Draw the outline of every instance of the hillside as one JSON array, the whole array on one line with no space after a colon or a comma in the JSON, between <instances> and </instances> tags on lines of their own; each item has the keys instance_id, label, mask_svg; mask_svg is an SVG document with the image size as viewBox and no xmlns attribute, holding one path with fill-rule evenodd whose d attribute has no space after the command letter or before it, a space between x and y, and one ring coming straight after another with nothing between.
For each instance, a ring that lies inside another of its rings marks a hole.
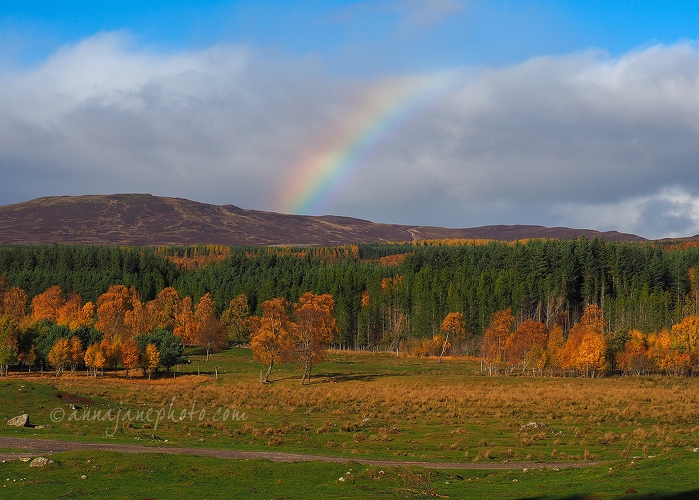
<instances>
[{"instance_id":1,"label":"hillside","mask_svg":"<svg viewBox=\"0 0 699 500\"><path fill-rule=\"evenodd\" d=\"M301 216L242 209L233 205L220 206L196 202L180 198L158 197L147 194L118 194L48 197L0 207L0 244L29 244L52 243L132 245L138 246L212 244L261 246L270 245L307 246L383 242L400 242L417 240L454 238L491 239L510 241L526 238L555 238L568 239L583 235L590 237L601 236L608 240L643 241L639 236L615 232L598 232L593 230L521 225L499 225L460 229L451 229L438 227L383 224L348 217L332 216Z\"/></svg>"}]
</instances>

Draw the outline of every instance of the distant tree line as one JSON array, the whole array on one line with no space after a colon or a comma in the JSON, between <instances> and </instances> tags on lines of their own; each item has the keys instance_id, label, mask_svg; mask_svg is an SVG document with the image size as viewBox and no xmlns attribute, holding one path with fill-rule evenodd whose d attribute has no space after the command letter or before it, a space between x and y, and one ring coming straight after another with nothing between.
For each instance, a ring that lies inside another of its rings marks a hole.
<instances>
[{"instance_id":1,"label":"distant tree line","mask_svg":"<svg viewBox=\"0 0 699 500\"><path fill-rule=\"evenodd\" d=\"M462 313L465 330L472 342L463 344L471 354L478 354L479 339L488 328L495 312L510 309L515 327L528 319L540 322L550 329L560 325L565 338L588 306L594 304L603 312L606 332L660 332L699 312L699 279L695 270L699 261L699 248L695 245L663 245L655 243L624 243L582 238L571 240L534 240L511 243L487 241L448 241L413 244L377 244L322 248L261 248L208 246L147 248L55 245L0 247L0 275L6 276L8 285L26 292L25 315L34 297L57 285L64 294L74 293L93 305L114 284L133 291L145 303L156 299L166 287L197 304L207 293L213 305L213 314L218 320L236 297L244 296L251 315L262 316L262 303L278 297L295 304L304 293L332 294L338 333L334 342L357 348L391 348L440 335L443 318L450 312Z\"/></svg>"}]
</instances>

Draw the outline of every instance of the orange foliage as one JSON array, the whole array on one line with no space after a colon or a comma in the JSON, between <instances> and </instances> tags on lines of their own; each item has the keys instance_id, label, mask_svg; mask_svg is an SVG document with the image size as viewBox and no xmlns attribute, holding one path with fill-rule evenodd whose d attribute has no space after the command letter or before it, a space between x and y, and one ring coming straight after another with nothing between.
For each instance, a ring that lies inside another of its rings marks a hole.
<instances>
[{"instance_id":1,"label":"orange foliage","mask_svg":"<svg viewBox=\"0 0 699 500\"><path fill-rule=\"evenodd\" d=\"M505 354L506 342L511 330L514 319L511 312L511 307L503 311L496 311L493 315L493 319L490 325L484 332L482 348L482 355L483 359L487 365L489 373L497 372L504 360Z\"/></svg>"},{"instance_id":2,"label":"orange foliage","mask_svg":"<svg viewBox=\"0 0 699 500\"><path fill-rule=\"evenodd\" d=\"M526 320L507 338L505 348L505 361L508 367L513 368L520 368L522 373L536 368L540 370L544 367L546 360L546 351L549 333L545 325L540 321Z\"/></svg>"},{"instance_id":3,"label":"orange foliage","mask_svg":"<svg viewBox=\"0 0 699 500\"><path fill-rule=\"evenodd\" d=\"M159 365L160 361L160 354L155 344L151 343L147 345L141 360L142 362L142 366L148 375L148 378L151 379L151 374L156 371Z\"/></svg>"},{"instance_id":4,"label":"orange foliage","mask_svg":"<svg viewBox=\"0 0 699 500\"><path fill-rule=\"evenodd\" d=\"M195 328L194 339L197 346L206 348L207 362L212 351L220 350L227 345L227 340L221 324L215 315L215 304L208 292L198 302L194 315L194 320Z\"/></svg>"},{"instance_id":5,"label":"orange foliage","mask_svg":"<svg viewBox=\"0 0 699 500\"><path fill-rule=\"evenodd\" d=\"M679 251L683 251L699 247L699 241L691 240L689 241L661 243L664 249L668 252Z\"/></svg>"},{"instance_id":6,"label":"orange foliage","mask_svg":"<svg viewBox=\"0 0 699 500\"><path fill-rule=\"evenodd\" d=\"M673 344L695 358L699 349L699 316L687 316L678 323L672 326Z\"/></svg>"},{"instance_id":7,"label":"orange foliage","mask_svg":"<svg viewBox=\"0 0 699 500\"><path fill-rule=\"evenodd\" d=\"M437 335L432 338L418 339L413 339L410 343L408 347L410 353L415 356L436 356L441 353L445 343L445 335Z\"/></svg>"},{"instance_id":8,"label":"orange foliage","mask_svg":"<svg viewBox=\"0 0 699 500\"><path fill-rule=\"evenodd\" d=\"M121 354L121 358L123 366L127 372L127 379L130 375L130 371L138 366L140 359L140 354L137 346L133 339L129 339L122 345Z\"/></svg>"},{"instance_id":9,"label":"orange foliage","mask_svg":"<svg viewBox=\"0 0 699 500\"><path fill-rule=\"evenodd\" d=\"M448 239L428 240L417 240L412 243L416 246L485 246L497 240L489 239L470 239L446 238Z\"/></svg>"},{"instance_id":10,"label":"orange foliage","mask_svg":"<svg viewBox=\"0 0 699 500\"><path fill-rule=\"evenodd\" d=\"M17 287L12 286L4 293L4 297L0 297L0 313L9 315L19 326L25 317L28 297L25 291Z\"/></svg>"},{"instance_id":11,"label":"orange foliage","mask_svg":"<svg viewBox=\"0 0 699 500\"><path fill-rule=\"evenodd\" d=\"M684 348L680 346L677 338L667 329L663 329L659 334L652 333L648 335L648 346L649 356L657 368L669 375L682 375L688 373L691 365L691 359L689 353L685 352Z\"/></svg>"},{"instance_id":12,"label":"orange foliage","mask_svg":"<svg viewBox=\"0 0 699 500\"><path fill-rule=\"evenodd\" d=\"M88 347L84 355L84 361L87 368L92 371L94 377L96 378L97 370L103 370L106 362L105 358L99 343L94 343Z\"/></svg>"},{"instance_id":13,"label":"orange foliage","mask_svg":"<svg viewBox=\"0 0 699 500\"><path fill-rule=\"evenodd\" d=\"M99 346L101 352L104 358L104 367L116 369L119 360L121 356L121 342L115 343L111 342L107 337L104 337Z\"/></svg>"},{"instance_id":14,"label":"orange foliage","mask_svg":"<svg viewBox=\"0 0 699 500\"><path fill-rule=\"evenodd\" d=\"M409 254L404 253L400 254L397 254L385 256L373 261L379 264L387 267L391 267L396 266L402 263Z\"/></svg>"},{"instance_id":15,"label":"orange foliage","mask_svg":"<svg viewBox=\"0 0 699 500\"><path fill-rule=\"evenodd\" d=\"M563 331L560 325L555 324L550 330L546 347L546 357L547 357L545 366L548 368L551 374L556 373L562 368L562 356L565 343L563 336Z\"/></svg>"},{"instance_id":16,"label":"orange foliage","mask_svg":"<svg viewBox=\"0 0 699 500\"><path fill-rule=\"evenodd\" d=\"M372 300L370 294L366 290L362 292L361 301L361 308L365 308L369 306L370 305Z\"/></svg>"},{"instance_id":17,"label":"orange foliage","mask_svg":"<svg viewBox=\"0 0 699 500\"><path fill-rule=\"evenodd\" d=\"M168 247L161 247L156 250L155 254L160 256L171 262L180 269L191 270L196 270L213 263L219 263L225 260L231 253L230 247L221 245L205 245L203 246L185 248L181 253L176 249Z\"/></svg>"},{"instance_id":18,"label":"orange foliage","mask_svg":"<svg viewBox=\"0 0 699 500\"><path fill-rule=\"evenodd\" d=\"M334 317L334 301L332 295L328 294L317 295L311 292L306 292L300 298L294 309L294 316L296 323L293 333L299 359L304 368L301 383L302 385L306 379L309 383L313 365L323 361L329 346L337 332L336 321Z\"/></svg>"},{"instance_id":19,"label":"orange foliage","mask_svg":"<svg viewBox=\"0 0 699 500\"><path fill-rule=\"evenodd\" d=\"M84 353L81 341L77 336L72 336L69 342L69 351L70 357L71 373L74 373L78 365L82 362L84 357Z\"/></svg>"},{"instance_id":20,"label":"orange foliage","mask_svg":"<svg viewBox=\"0 0 699 500\"><path fill-rule=\"evenodd\" d=\"M466 334L465 321L462 312L449 312L441 324L440 330L445 334L443 338L439 360L440 363L443 356L453 343L462 339Z\"/></svg>"},{"instance_id":21,"label":"orange foliage","mask_svg":"<svg viewBox=\"0 0 699 500\"><path fill-rule=\"evenodd\" d=\"M598 306L591 304L586 309L580 321L574 325L564 346L561 362L563 369L572 369L585 376L590 376L594 377L597 372L603 371L606 366L605 352L606 348L606 341L604 335L605 320L602 311Z\"/></svg>"},{"instance_id":22,"label":"orange foliage","mask_svg":"<svg viewBox=\"0 0 699 500\"><path fill-rule=\"evenodd\" d=\"M648 337L638 330L633 329L629 333L629 337L625 344L624 350L618 353L616 357L616 363L624 372L638 375L651 373L655 368L653 361L650 355Z\"/></svg>"},{"instance_id":23,"label":"orange foliage","mask_svg":"<svg viewBox=\"0 0 699 500\"><path fill-rule=\"evenodd\" d=\"M149 332L153 330L151 316L149 310L142 302L137 292L133 286L130 290L130 309L124 312L124 323L129 334L125 339Z\"/></svg>"},{"instance_id":24,"label":"orange foliage","mask_svg":"<svg viewBox=\"0 0 699 500\"><path fill-rule=\"evenodd\" d=\"M81 326L89 327L92 326L95 321L96 310L95 305L89 301L84 304L78 316L78 321Z\"/></svg>"},{"instance_id":25,"label":"orange foliage","mask_svg":"<svg viewBox=\"0 0 699 500\"><path fill-rule=\"evenodd\" d=\"M48 362L56 368L56 375L58 376L71 361L70 345L68 340L64 338L59 338L51 349L47 357L48 358Z\"/></svg>"},{"instance_id":26,"label":"orange foliage","mask_svg":"<svg viewBox=\"0 0 699 500\"><path fill-rule=\"evenodd\" d=\"M56 316L59 309L63 304L62 292L59 286L52 286L44 292L35 296L32 300L31 305L31 309L32 319L36 321L47 319L52 321L56 321Z\"/></svg>"},{"instance_id":27,"label":"orange foliage","mask_svg":"<svg viewBox=\"0 0 699 500\"><path fill-rule=\"evenodd\" d=\"M194 320L192 299L188 296L177 303L174 321L175 327L173 333L180 338L181 345L189 345L194 343L196 329L196 325Z\"/></svg>"},{"instance_id":28,"label":"orange foliage","mask_svg":"<svg viewBox=\"0 0 699 500\"><path fill-rule=\"evenodd\" d=\"M289 304L284 298L276 298L263 302L262 307L263 313L259 321L253 322L253 329L250 344L254 357L269 366L267 373L262 382L268 382L271 371L275 363L289 361L294 348L292 337L293 326L289 318L288 312Z\"/></svg>"},{"instance_id":29,"label":"orange foliage","mask_svg":"<svg viewBox=\"0 0 699 500\"><path fill-rule=\"evenodd\" d=\"M103 333L105 338L112 342L117 342L130 337L130 330L129 326L126 322L126 313L131 307L131 299L132 295L128 289L122 285L111 285L108 290L98 298L97 307L97 313L98 319L94 327Z\"/></svg>"},{"instance_id":30,"label":"orange foliage","mask_svg":"<svg viewBox=\"0 0 699 500\"><path fill-rule=\"evenodd\" d=\"M167 287L160 291L156 298L148 303L148 311L151 317L153 329L159 329L174 330L175 326L175 318L180 301L178 291L171 287Z\"/></svg>"},{"instance_id":31,"label":"orange foliage","mask_svg":"<svg viewBox=\"0 0 699 500\"><path fill-rule=\"evenodd\" d=\"M70 292L68 295L66 300L63 304L57 311L55 316L55 320L58 325L63 325L68 326L72 331L83 325L80 319L82 311L82 300L78 294L74 292Z\"/></svg>"}]
</instances>

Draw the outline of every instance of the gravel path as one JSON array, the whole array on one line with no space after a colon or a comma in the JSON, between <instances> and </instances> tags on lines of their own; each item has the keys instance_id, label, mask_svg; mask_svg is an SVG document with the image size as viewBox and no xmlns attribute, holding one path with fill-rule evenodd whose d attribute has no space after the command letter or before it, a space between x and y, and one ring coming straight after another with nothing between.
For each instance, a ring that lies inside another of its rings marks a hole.
<instances>
[{"instance_id":1,"label":"gravel path","mask_svg":"<svg viewBox=\"0 0 699 500\"><path fill-rule=\"evenodd\" d=\"M0 460L10 460L28 456L34 456L74 450L96 450L126 453L161 453L205 456L226 459L263 459L275 462L295 462L318 461L341 463L352 461L367 465L383 467L417 466L432 469L485 469L489 470L535 468L557 469L568 468L583 468L599 463L590 461L580 462L499 462L495 463L449 462L434 462L384 459L372 459L264 451L238 451L234 450L190 447L149 446L125 444L93 443L43 439L0 437L0 448L10 448L19 450L12 453L0 452Z\"/></svg>"}]
</instances>

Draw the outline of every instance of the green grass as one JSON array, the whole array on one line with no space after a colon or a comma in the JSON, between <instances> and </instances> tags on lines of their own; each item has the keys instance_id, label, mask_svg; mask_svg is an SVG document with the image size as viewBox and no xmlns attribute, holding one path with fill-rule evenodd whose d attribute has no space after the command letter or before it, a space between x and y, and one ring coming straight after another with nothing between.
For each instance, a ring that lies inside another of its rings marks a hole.
<instances>
[{"instance_id":1,"label":"green grass","mask_svg":"<svg viewBox=\"0 0 699 500\"><path fill-rule=\"evenodd\" d=\"M300 372L291 364L274 368L271 385L259 384L260 364L252 360L250 350L238 348L215 354L208 363L201 351L190 351L192 362L152 381L108 374L104 378L13 375L0 381L0 422L27 411L36 427L16 428L0 425L0 435L161 446L185 446L336 455L347 459L366 458L492 463L519 461L572 461L590 458L604 462L600 466L585 470L460 472L428 472L411 469L392 469L379 478L373 468L355 466L349 480L337 482L347 466L331 464L281 464L153 455L146 460L179 471L159 479L159 469L151 467L152 495L159 497L172 493L167 488L190 476L185 469L197 463L206 464L188 487L194 497L217 497L205 474L228 479L230 489L244 496L250 479L273 478L280 487L253 485L262 497L335 498L359 496L362 491L375 496L447 495L453 498L490 495L500 499L549 493L558 497L596 493L608 499L634 488L640 493L664 493L698 488L699 455L691 451L699 446L699 378L631 378L578 379L483 376L476 362L403 357L387 354L330 353L326 361L315 369L311 385L299 387ZM195 413L182 420L162 420L156 425L144 421L82 420L85 411L99 412L171 411L175 417L194 406ZM112 460L120 465L120 475L132 474L137 485L143 471L128 469L142 458L95 453L91 462ZM83 452L60 454L60 464L49 470L59 478L78 467L79 457L93 456ZM84 474L101 480L117 498L124 486L103 467L102 472ZM228 410L246 414L244 420L214 420L215 412ZM521 427L531 421L544 423L562 434ZM78 399L77 419L70 419L69 400ZM316 483L311 491L298 485L310 478ZM50 418L55 411L65 412L63 419L54 423ZM82 489L84 480L65 483ZM238 480L232 471L245 471ZM7 464L11 471L23 464ZM207 417L198 421L202 409Z\"/></svg>"},{"instance_id":2,"label":"green grass","mask_svg":"<svg viewBox=\"0 0 699 500\"><path fill-rule=\"evenodd\" d=\"M235 461L199 457L150 454L115 454L93 451L59 453L51 457L56 462L38 470L19 460L0 464L0 497L4 499L23 498L189 498L282 498L286 499L317 498L421 498L430 497L453 498L619 498L668 498L673 494L693 492L699 494L696 459L687 452L674 454L665 458L648 459L637 462L619 461L582 470L478 471L466 470L432 471L415 468L382 468L365 466L350 462L346 464L310 463L282 464L259 460ZM626 494L634 489L638 494Z\"/></svg>"}]
</instances>

